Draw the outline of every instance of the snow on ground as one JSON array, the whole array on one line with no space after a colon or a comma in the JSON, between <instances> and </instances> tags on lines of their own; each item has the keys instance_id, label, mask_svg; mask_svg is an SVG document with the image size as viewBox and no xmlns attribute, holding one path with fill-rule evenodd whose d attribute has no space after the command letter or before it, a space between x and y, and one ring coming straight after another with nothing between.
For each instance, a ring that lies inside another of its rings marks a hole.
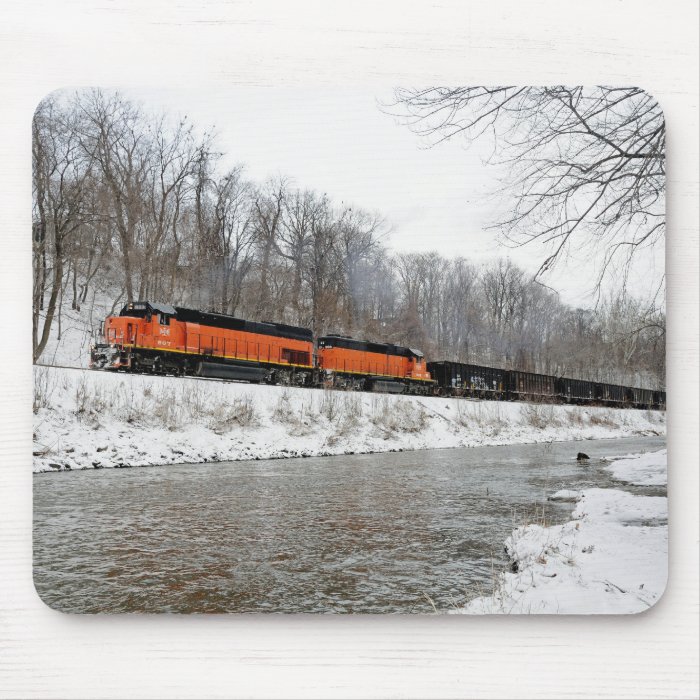
<instances>
[{"instance_id":1,"label":"snow on ground","mask_svg":"<svg viewBox=\"0 0 700 700\"><path fill-rule=\"evenodd\" d=\"M279 387L189 378L162 377L35 366L34 471L54 470L378 452L434 448L594 439L665 433L665 413L659 412L479 401Z\"/></svg>"},{"instance_id":2,"label":"snow on ground","mask_svg":"<svg viewBox=\"0 0 700 700\"><path fill-rule=\"evenodd\" d=\"M474 599L460 612L469 614L490 613L594 613L605 614L636 613L646 610L659 600L666 586L668 557L667 498L658 496L635 495L616 489L587 489L582 491L570 522L549 527L532 524L517 528L506 541L506 550L512 565L512 572L499 574L493 595ZM649 454L633 455L614 461L610 468L614 475L623 474L626 482L637 485L651 485L649 474L654 473L653 485L666 484L666 450ZM552 494L551 499L568 500L573 493L568 491Z\"/></svg>"},{"instance_id":3,"label":"snow on ground","mask_svg":"<svg viewBox=\"0 0 700 700\"><path fill-rule=\"evenodd\" d=\"M72 309L67 295L60 311L56 311L46 346L38 362L49 365L62 365L87 368L89 360L89 348L93 338L93 333L99 329L106 316L123 306L123 299L115 301L114 286L107 280L93 280L92 286L79 310ZM40 333L43 328L44 316L41 314Z\"/></svg>"},{"instance_id":4,"label":"snow on ground","mask_svg":"<svg viewBox=\"0 0 700 700\"><path fill-rule=\"evenodd\" d=\"M659 452L647 454L641 456L629 455L622 458L607 458L612 463L607 466L615 479L626 482L646 486L666 485L666 449Z\"/></svg>"}]
</instances>

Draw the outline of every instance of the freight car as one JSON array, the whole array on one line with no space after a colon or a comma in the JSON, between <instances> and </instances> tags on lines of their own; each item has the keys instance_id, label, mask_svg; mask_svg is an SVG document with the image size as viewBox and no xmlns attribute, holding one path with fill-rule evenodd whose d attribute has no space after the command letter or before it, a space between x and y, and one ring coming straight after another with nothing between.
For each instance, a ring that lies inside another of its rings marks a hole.
<instances>
[{"instance_id":1,"label":"freight car","mask_svg":"<svg viewBox=\"0 0 700 700\"><path fill-rule=\"evenodd\" d=\"M552 403L557 401L557 393L555 385L555 378L548 375L543 375L527 372L511 370L506 373L507 379L507 392L508 396L511 400L542 401Z\"/></svg>"},{"instance_id":2,"label":"freight car","mask_svg":"<svg viewBox=\"0 0 700 700\"><path fill-rule=\"evenodd\" d=\"M150 372L160 374L185 374L256 382L310 384L313 371L313 337L310 330L283 324L252 322L221 314L206 313L186 308L148 302L133 302L125 305L118 316L110 316L104 321L102 342L95 343L91 351L91 367L99 368Z\"/></svg>"},{"instance_id":3,"label":"freight car","mask_svg":"<svg viewBox=\"0 0 700 700\"><path fill-rule=\"evenodd\" d=\"M555 379L555 387L556 393L560 400L565 403L582 405L591 404L596 401L596 384L589 381L560 377Z\"/></svg>"},{"instance_id":4,"label":"freight car","mask_svg":"<svg viewBox=\"0 0 700 700\"><path fill-rule=\"evenodd\" d=\"M596 386L596 399L601 405L612 406L624 406L627 400L627 396L625 387L617 385L598 383Z\"/></svg>"},{"instance_id":5,"label":"freight car","mask_svg":"<svg viewBox=\"0 0 700 700\"><path fill-rule=\"evenodd\" d=\"M427 368L431 376L436 382L436 394L447 396L465 396L477 398L500 400L505 396L507 382L505 370L469 364L447 361L428 362Z\"/></svg>"},{"instance_id":6,"label":"freight car","mask_svg":"<svg viewBox=\"0 0 700 700\"><path fill-rule=\"evenodd\" d=\"M426 367L423 354L420 350L388 344L383 344L356 340L347 336L332 334L318 338L317 368L323 375L325 384L341 388L361 390L382 391L392 393L431 393L434 383Z\"/></svg>"},{"instance_id":7,"label":"freight car","mask_svg":"<svg viewBox=\"0 0 700 700\"><path fill-rule=\"evenodd\" d=\"M653 391L653 401L652 408L659 410L665 410L666 406L666 391Z\"/></svg>"},{"instance_id":8,"label":"freight car","mask_svg":"<svg viewBox=\"0 0 700 700\"><path fill-rule=\"evenodd\" d=\"M634 387L628 389L628 396L633 408L647 408L652 406L654 402L653 390Z\"/></svg>"}]
</instances>

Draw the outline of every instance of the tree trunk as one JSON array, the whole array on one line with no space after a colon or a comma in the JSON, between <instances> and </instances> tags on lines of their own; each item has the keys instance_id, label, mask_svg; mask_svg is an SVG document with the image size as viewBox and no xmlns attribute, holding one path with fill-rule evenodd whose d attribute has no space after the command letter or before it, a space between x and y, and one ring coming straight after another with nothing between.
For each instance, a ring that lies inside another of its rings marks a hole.
<instances>
[{"instance_id":1,"label":"tree trunk","mask_svg":"<svg viewBox=\"0 0 700 700\"><path fill-rule=\"evenodd\" d=\"M34 348L33 357L33 361L36 362L43 352L49 339L50 331L55 313L60 291L62 286L63 270L63 256L61 244L56 241L55 250L55 256L51 294L49 300L43 327L41 337L38 343Z\"/></svg>"}]
</instances>

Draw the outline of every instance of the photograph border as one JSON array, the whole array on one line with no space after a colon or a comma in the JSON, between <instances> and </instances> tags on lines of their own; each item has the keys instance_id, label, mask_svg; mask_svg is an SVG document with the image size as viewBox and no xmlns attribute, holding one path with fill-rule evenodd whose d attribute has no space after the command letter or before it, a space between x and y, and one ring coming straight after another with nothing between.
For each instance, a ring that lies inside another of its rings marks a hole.
<instances>
[{"instance_id":1,"label":"photograph border","mask_svg":"<svg viewBox=\"0 0 700 700\"><path fill-rule=\"evenodd\" d=\"M324 14L319 5L274 2L254 10L207 1L189 8L158 1L146 8L137 2L101 8L80 0L72 4L14 3L1 10L6 38L0 49L7 70L0 78L6 99L0 117L3 162L0 166L5 203L0 218L6 250L0 262L1 298L14 342L0 375L4 392L1 405L3 472L0 481L3 576L0 585L0 617L5 630L1 644L0 697L68 697L256 696L337 697L635 697L692 697L698 693L698 499L698 297L697 8L691 0L676 4L673 15L649 0L611 4L597 0L581 17L576 6L541 0L526 7L512 0L497 5L439 2L426 18L423 8L396 3L355 5ZM386 86L405 80L412 66L422 81L459 84L638 83L657 98L665 111L669 130L667 183L668 415L670 572L668 590L659 605L639 616L576 618L352 617L266 616L73 618L48 610L34 593L31 578L31 323L31 261L29 237L31 202L30 119L37 101L49 91L63 86L112 85L191 80L205 74L212 87L239 84L309 84L319 86L366 79Z\"/></svg>"}]
</instances>

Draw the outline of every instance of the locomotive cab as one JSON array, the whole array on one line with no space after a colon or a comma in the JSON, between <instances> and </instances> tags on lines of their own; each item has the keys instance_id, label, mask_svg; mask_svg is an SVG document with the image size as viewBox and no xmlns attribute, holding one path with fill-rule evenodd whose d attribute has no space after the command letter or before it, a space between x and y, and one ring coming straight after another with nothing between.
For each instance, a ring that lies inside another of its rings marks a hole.
<instances>
[{"instance_id":1,"label":"locomotive cab","mask_svg":"<svg viewBox=\"0 0 700 700\"><path fill-rule=\"evenodd\" d=\"M106 317L102 330L102 337L91 346L91 367L112 369L129 368L131 359L130 351L138 344L153 344L153 337L169 336L170 319L176 314L175 308L167 304L136 301L125 304L118 315ZM157 346L166 346L170 344L166 341L158 341Z\"/></svg>"},{"instance_id":2,"label":"locomotive cab","mask_svg":"<svg viewBox=\"0 0 700 700\"><path fill-rule=\"evenodd\" d=\"M408 348L411 355L409 359L409 368L407 377L414 379L425 380L430 380L431 376L427 370L424 355L421 351L413 348Z\"/></svg>"}]
</instances>

